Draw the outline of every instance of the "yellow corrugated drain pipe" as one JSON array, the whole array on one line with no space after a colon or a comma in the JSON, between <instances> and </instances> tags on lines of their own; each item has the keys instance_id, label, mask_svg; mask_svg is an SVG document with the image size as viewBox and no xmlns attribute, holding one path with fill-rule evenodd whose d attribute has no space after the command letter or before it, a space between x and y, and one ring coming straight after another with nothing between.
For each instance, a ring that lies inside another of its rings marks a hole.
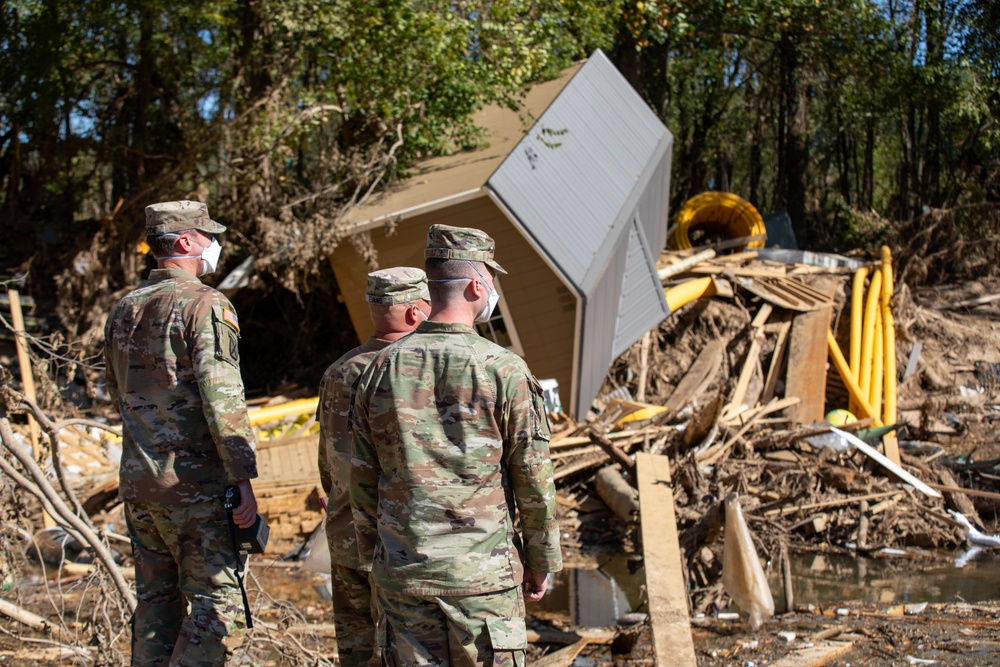
<instances>
[{"instance_id":1,"label":"yellow corrugated drain pipe","mask_svg":"<svg viewBox=\"0 0 1000 667\"><path fill-rule=\"evenodd\" d=\"M832 332L828 332L828 344L831 357L849 392L851 412L874 419L878 425L895 423L897 418L896 401L896 351L894 321L891 309L891 301L893 294L891 250L885 245L881 250L881 261L873 271L864 266L855 273L852 286L851 315L850 361L845 360ZM865 296L865 280L870 275L868 291Z\"/></svg>"},{"instance_id":2,"label":"yellow corrugated drain pipe","mask_svg":"<svg viewBox=\"0 0 1000 667\"><path fill-rule=\"evenodd\" d=\"M723 192L705 192L687 200L678 213L675 219L676 227L672 237L672 246L677 249L688 249L692 247L688 232L697 228L707 232L722 233L731 238L738 238L766 234L765 226L761 215L753 205L733 193ZM748 242L746 248L763 248L765 244L763 240Z\"/></svg>"}]
</instances>

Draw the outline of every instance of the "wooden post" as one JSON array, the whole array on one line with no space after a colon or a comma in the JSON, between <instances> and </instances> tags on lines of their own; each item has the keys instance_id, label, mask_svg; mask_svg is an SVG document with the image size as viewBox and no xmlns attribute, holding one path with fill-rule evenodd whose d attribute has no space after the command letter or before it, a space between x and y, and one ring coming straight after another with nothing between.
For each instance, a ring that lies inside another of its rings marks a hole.
<instances>
[{"instance_id":1,"label":"wooden post","mask_svg":"<svg viewBox=\"0 0 1000 667\"><path fill-rule=\"evenodd\" d=\"M645 573L656 665L660 667L696 667L697 663L691 630L687 592L676 525L674 501L670 478L669 459L664 456L636 453L636 462Z\"/></svg>"},{"instance_id":2,"label":"wooden post","mask_svg":"<svg viewBox=\"0 0 1000 667\"><path fill-rule=\"evenodd\" d=\"M19 294L16 289L9 289L8 294L20 371L24 396L31 401L37 403L36 395L23 318ZM40 430L39 425L32 414L28 411L27 415L33 460L37 462L41 461ZM44 527L50 527L55 526L55 520L43 509L42 515Z\"/></svg>"},{"instance_id":3,"label":"wooden post","mask_svg":"<svg viewBox=\"0 0 1000 667\"><path fill-rule=\"evenodd\" d=\"M18 290L9 288L8 293L16 346L21 376L23 392L26 398L36 403L36 396L24 325L23 317ZM33 457L37 462L40 458L40 434L39 427L33 416L29 412L28 417L29 430L33 451Z\"/></svg>"}]
</instances>

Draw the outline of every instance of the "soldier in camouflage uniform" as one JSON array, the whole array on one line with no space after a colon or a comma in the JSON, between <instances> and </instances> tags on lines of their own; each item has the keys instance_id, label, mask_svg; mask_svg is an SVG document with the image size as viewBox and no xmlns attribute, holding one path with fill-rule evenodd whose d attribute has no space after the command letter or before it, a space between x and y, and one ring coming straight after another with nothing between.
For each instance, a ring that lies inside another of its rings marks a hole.
<instances>
[{"instance_id":1,"label":"soldier in camouflage uniform","mask_svg":"<svg viewBox=\"0 0 1000 667\"><path fill-rule=\"evenodd\" d=\"M478 335L472 325L489 318L498 298L493 282L494 271L505 272L493 259L494 241L480 230L435 225L430 228L425 255L432 305L431 317L408 336L377 354L356 384L351 417L354 442L350 492L361 559L372 562L372 578L384 633L383 661L392 667L423 665L523 665L526 646L525 599L539 600L546 589L546 574L561 569L554 482L548 449L549 433L541 388L520 357Z\"/></svg>"},{"instance_id":2,"label":"soldier in camouflage uniform","mask_svg":"<svg viewBox=\"0 0 1000 667\"><path fill-rule=\"evenodd\" d=\"M322 485L329 498L326 528L332 563L334 619L341 667L356 667L367 664L376 649L371 589L368 578L369 567L359 558L349 497L349 474L351 461L352 437L347 424L353 384L376 353L408 333L429 316L430 308L426 277L423 270L409 267L398 267L369 273L366 294L375 333L363 344L347 352L329 367L322 378L317 419L320 425L319 466Z\"/></svg>"},{"instance_id":3,"label":"soldier in camouflage uniform","mask_svg":"<svg viewBox=\"0 0 1000 667\"><path fill-rule=\"evenodd\" d=\"M109 392L120 408L123 422L123 449L120 468L120 490L133 548L138 604L133 620L132 665L220 666L242 640L245 624L235 570L237 564L223 502L225 485L239 486L242 501L233 513L235 523L244 528L253 524L257 506L250 480L257 476L254 437L247 416L238 355L239 323L232 305L221 293L203 284L197 277L214 271L221 249L215 237L227 228L209 218L207 207L196 201L157 203L146 208L146 237L158 264L146 280L114 306L107 320L105 350Z\"/></svg>"}]
</instances>

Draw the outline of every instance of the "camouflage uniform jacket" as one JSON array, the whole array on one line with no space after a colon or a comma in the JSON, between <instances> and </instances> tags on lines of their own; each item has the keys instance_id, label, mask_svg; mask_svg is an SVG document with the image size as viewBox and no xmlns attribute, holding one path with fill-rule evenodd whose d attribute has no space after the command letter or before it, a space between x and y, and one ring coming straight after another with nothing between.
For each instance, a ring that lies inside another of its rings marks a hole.
<instances>
[{"instance_id":1,"label":"camouflage uniform jacket","mask_svg":"<svg viewBox=\"0 0 1000 667\"><path fill-rule=\"evenodd\" d=\"M390 342L371 336L365 343L344 354L328 368L321 380L319 406L317 417L320 427L318 464L322 486L328 497L326 532L333 562L352 569L363 569L359 558L352 513L349 498L349 479L353 441L347 422L351 404L352 386L378 351L388 346Z\"/></svg>"},{"instance_id":2,"label":"camouflage uniform jacket","mask_svg":"<svg viewBox=\"0 0 1000 667\"><path fill-rule=\"evenodd\" d=\"M411 595L472 595L509 589L522 583L524 565L545 573L561 570L559 530L555 514L555 488L548 446L550 436L540 387L521 358L476 334L470 326L429 321L378 354L359 379L355 389L351 419L354 441L350 491L361 558L373 561L372 578L376 587ZM520 536L515 529L515 515L520 515Z\"/></svg>"},{"instance_id":3,"label":"camouflage uniform jacket","mask_svg":"<svg viewBox=\"0 0 1000 667\"><path fill-rule=\"evenodd\" d=\"M231 303L218 291L201 283L194 275L180 269L154 269L148 278L112 308L105 327L105 351L108 389L118 403L123 421L123 449L120 468L120 496L123 501L164 504L187 504L221 498L226 484L257 477L254 437L247 416L238 355L239 325Z\"/></svg>"}]
</instances>

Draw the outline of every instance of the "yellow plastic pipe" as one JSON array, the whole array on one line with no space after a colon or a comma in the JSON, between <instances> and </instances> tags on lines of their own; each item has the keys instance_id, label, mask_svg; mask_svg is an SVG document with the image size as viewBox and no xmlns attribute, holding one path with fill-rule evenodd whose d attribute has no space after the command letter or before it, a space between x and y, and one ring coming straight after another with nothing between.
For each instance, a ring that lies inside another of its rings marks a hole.
<instances>
[{"instance_id":1,"label":"yellow plastic pipe","mask_svg":"<svg viewBox=\"0 0 1000 667\"><path fill-rule=\"evenodd\" d=\"M672 313L693 300L714 296L717 292L716 286L712 277L707 277L690 280L670 288L664 290L665 295L669 310Z\"/></svg>"},{"instance_id":2,"label":"yellow plastic pipe","mask_svg":"<svg viewBox=\"0 0 1000 667\"><path fill-rule=\"evenodd\" d=\"M882 316L884 343L883 348L884 360L884 369L885 397L883 413L885 423L890 424L896 423L896 377L897 379L894 321L891 309L891 301L894 289L890 248L884 245L881 250L882 266Z\"/></svg>"},{"instance_id":3,"label":"yellow plastic pipe","mask_svg":"<svg viewBox=\"0 0 1000 667\"><path fill-rule=\"evenodd\" d=\"M859 377L862 346L862 335L864 292L865 282L870 271L869 267L862 267L856 271L853 280L850 331L850 369L855 378ZM856 407L852 401L849 407L851 412L856 413Z\"/></svg>"},{"instance_id":4,"label":"yellow plastic pipe","mask_svg":"<svg viewBox=\"0 0 1000 667\"><path fill-rule=\"evenodd\" d=\"M731 238L738 238L766 234L766 228L762 217L755 207L747 201L732 193L711 191L699 194L686 201L678 213L674 221L676 226L672 239L673 248L684 249L693 247L689 238L689 230L699 228L712 232L724 233ZM764 240L748 242L747 248L764 248Z\"/></svg>"},{"instance_id":5,"label":"yellow plastic pipe","mask_svg":"<svg viewBox=\"0 0 1000 667\"><path fill-rule=\"evenodd\" d=\"M859 413L862 418L872 418L876 426L882 426L881 421L868 402L867 396L863 394L857 381L851 372L847 361L844 357L832 332L828 330L827 340L830 355L851 397L859 407Z\"/></svg>"},{"instance_id":6,"label":"yellow plastic pipe","mask_svg":"<svg viewBox=\"0 0 1000 667\"><path fill-rule=\"evenodd\" d=\"M269 422L283 419L292 415L315 414L318 404L318 397L300 399L248 411L248 416L251 426L255 426Z\"/></svg>"},{"instance_id":7,"label":"yellow plastic pipe","mask_svg":"<svg viewBox=\"0 0 1000 667\"><path fill-rule=\"evenodd\" d=\"M872 358L874 343L875 322L881 290L881 283L882 279L880 270L872 274L865 306L862 334L862 344L860 366L856 376L863 394L867 400L870 394L870 389Z\"/></svg>"},{"instance_id":8,"label":"yellow plastic pipe","mask_svg":"<svg viewBox=\"0 0 1000 667\"><path fill-rule=\"evenodd\" d=\"M882 319L880 307L876 309L876 317L874 334L873 338L872 369L869 391L869 403L877 415L881 414L883 379L883 348Z\"/></svg>"}]
</instances>

